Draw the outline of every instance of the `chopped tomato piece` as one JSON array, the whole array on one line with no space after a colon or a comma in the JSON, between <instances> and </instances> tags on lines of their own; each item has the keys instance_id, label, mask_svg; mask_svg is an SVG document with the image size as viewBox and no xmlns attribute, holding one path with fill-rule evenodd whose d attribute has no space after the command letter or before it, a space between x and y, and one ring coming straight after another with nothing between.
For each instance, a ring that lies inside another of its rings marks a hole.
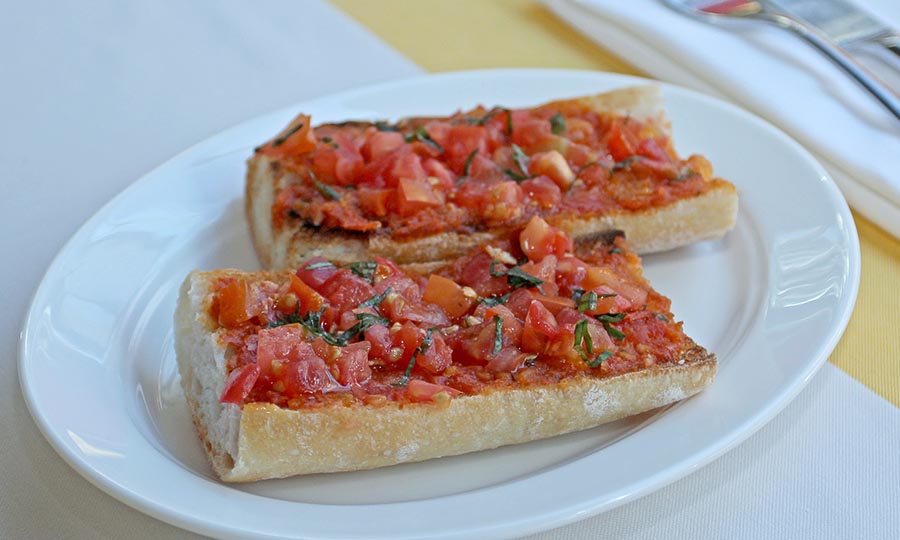
<instances>
[{"instance_id":1,"label":"chopped tomato piece","mask_svg":"<svg viewBox=\"0 0 900 540\"><path fill-rule=\"evenodd\" d=\"M344 386L349 386L358 385L371 377L372 373L371 369L368 364L368 357L371 346L370 342L364 341L340 347L341 351L336 363L339 371L338 382Z\"/></svg>"},{"instance_id":2,"label":"chopped tomato piece","mask_svg":"<svg viewBox=\"0 0 900 540\"><path fill-rule=\"evenodd\" d=\"M321 291L321 286L339 270L334 265L321 257L313 257L304 262L296 272L296 275L305 283L317 291Z\"/></svg>"},{"instance_id":3,"label":"chopped tomato piece","mask_svg":"<svg viewBox=\"0 0 900 540\"><path fill-rule=\"evenodd\" d=\"M469 311L475 300L474 295L466 295L462 286L447 278L438 275L432 274L428 279L422 298L427 302L435 303L445 310L450 317L456 318L460 317Z\"/></svg>"},{"instance_id":4,"label":"chopped tomato piece","mask_svg":"<svg viewBox=\"0 0 900 540\"><path fill-rule=\"evenodd\" d=\"M431 343L424 352L417 355L416 360L416 365L425 371L432 374L439 374L445 371L450 365L452 361L452 350L438 333L433 333L431 339Z\"/></svg>"},{"instance_id":5,"label":"chopped tomato piece","mask_svg":"<svg viewBox=\"0 0 900 540\"><path fill-rule=\"evenodd\" d=\"M290 291L296 295L299 302L300 307L298 311L299 315L305 315L310 311L318 311L326 305L325 299L296 275L292 273L291 278Z\"/></svg>"},{"instance_id":6,"label":"chopped tomato piece","mask_svg":"<svg viewBox=\"0 0 900 540\"><path fill-rule=\"evenodd\" d=\"M242 404L254 386L260 374L260 367L256 364L247 364L233 370L229 375L225 383L223 392L220 398L220 402L227 403Z\"/></svg>"},{"instance_id":7,"label":"chopped tomato piece","mask_svg":"<svg viewBox=\"0 0 900 540\"><path fill-rule=\"evenodd\" d=\"M499 352L487 363L485 367L488 371L497 372L513 372L523 366L528 355L524 352L512 347L508 347L503 349Z\"/></svg>"},{"instance_id":8,"label":"chopped tomato piece","mask_svg":"<svg viewBox=\"0 0 900 540\"><path fill-rule=\"evenodd\" d=\"M534 215L520 235L519 240L522 251L532 261L540 261L550 254L560 257L573 250L571 242L565 234L555 227L550 225L540 217ZM554 277L557 260L553 260L553 270Z\"/></svg>"},{"instance_id":9,"label":"chopped tomato piece","mask_svg":"<svg viewBox=\"0 0 900 540\"><path fill-rule=\"evenodd\" d=\"M558 292L558 286L555 281L555 271L558 259L554 254L548 254L541 259L540 262L528 262L520 266L522 271L543 281L540 289L546 294L555 296Z\"/></svg>"},{"instance_id":10,"label":"chopped tomato piece","mask_svg":"<svg viewBox=\"0 0 900 540\"><path fill-rule=\"evenodd\" d=\"M531 305L526 316L522 334L522 348L524 351L538 354L543 353L550 339L556 337L559 332L558 324L552 313L538 301L532 301Z\"/></svg>"},{"instance_id":11,"label":"chopped tomato piece","mask_svg":"<svg viewBox=\"0 0 900 540\"><path fill-rule=\"evenodd\" d=\"M405 141L403 136L400 132L380 131L375 128L367 137L363 145L361 150L364 157L369 160L374 160L403 145Z\"/></svg>"},{"instance_id":12,"label":"chopped tomato piece","mask_svg":"<svg viewBox=\"0 0 900 540\"><path fill-rule=\"evenodd\" d=\"M234 327L246 322L260 314L260 307L252 293L249 283L242 279L237 279L216 292L218 307L218 320L221 325L227 327Z\"/></svg>"},{"instance_id":13,"label":"chopped tomato piece","mask_svg":"<svg viewBox=\"0 0 900 540\"><path fill-rule=\"evenodd\" d=\"M612 124L609 130L607 143L610 154L615 161L619 162L635 154L636 148L639 141L627 126L617 119Z\"/></svg>"},{"instance_id":14,"label":"chopped tomato piece","mask_svg":"<svg viewBox=\"0 0 900 540\"><path fill-rule=\"evenodd\" d=\"M646 300L648 292L646 289L630 283L610 269L605 267L588 267L587 271L587 275L583 283L584 288L589 290L601 286L607 286L616 294L629 302L628 308L623 309L637 308L641 307Z\"/></svg>"},{"instance_id":15,"label":"chopped tomato piece","mask_svg":"<svg viewBox=\"0 0 900 540\"><path fill-rule=\"evenodd\" d=\"M562 199L562 193L559 187L555 183L545 176L539 176L523 181L521 185L524 192L531 201L543 208L553 208L557 206Z\"/></svg>"},{"instance_id":16,"label":"chopped tomato piece","mask_svg":"<svg viewBox=\"0 0 900 540\"><path fill-rule=\"evenodd\" d=\"M502 320L502 332L503 336L507 337L512 344L518 345L521 339L522 329L522 323L516 317L510 309L503 305L499 304L488 308L485 314L485 321L495 325L494 318L499 316Z\"/></svg>"},{"instance_id":17,"label":"chopped tomato piece","mask_svg":"<svg viewBox=\"0 0 900 540\"><path fill-rule=\"evenodd\" d=\"M387 215L390 201L395 190L391 189L377 188L368 188L362 187L357 190L356 194L360 209L364 212L379 217L383 217Z\"/></svg>"},{"instance_id":18,"label":"chopped tomato piece","mask_svg":"<svg viewBox=\"0 0 900 540\"><path fill-rule=\"evenodd\" d=\"M575 308L576 305L574 300L569 297L554 295L543 295L534 291L531 291L532 297L537 300L548 310L555 315L564 308Z\"/></svg>"},{"instance_id":19,"label":"chopped tomato piece","mask_svg":"<svg viewBox=\"0 0 900 540\"><path fill-rule=\"evenodd\" d=\"M315 150L317 146L317 141L311 126L311 119L309 115L300 114L277 136L271 141L260 149L261 152L272 157L283 157L295 155L301 155Z\"/></svg>"},{"instance_id":20,"label":"chopped tomato piece","mask_svg":"<svg viewBox=\"0 0 900 540\"><path fill-rule=\"evenodd\" d=\"M444 204L444 197L442 193L436 190L425 180L400 178L397 192L397 207L400 215L407 216L411 215L424 208L438 206Z\"/></svg>"},{"instance_id":21,"label":"chopped tomato piece","mask_svg":"<svg viewBox=\"0 0 900 540\"><path fill-rule=\"evenodd\" d=\"M375 296L375 290L371 284L348 269L342 269L337 272L322 285L320 292L339 312L351 310L357 307L363 302Z\"/></svg>"},{"instance_id":22,"label":"chopped tomato piece","mask_svg":"<svg viewBox=\"0 0 900 540\"><path fill-rule=\"evenodd\" d=\"M292 324L271 328L265 328L260 330L258 334L257 355L257 363L263 373L271 373L278 374L278 368L273 369L273 362L283 363L299 360L306 352L313 352L312 346L304 340L304 329L298 324Z\"/></svg>"},{"instance_id":23,"label":"chopped tomato piece","mask_svg":"<svg viewBox=\"0 0 900 540\"><path fill-rule=\"evenodd\" d=\"M350 185L354 183L357 175L364 170L365 166L363 158L350 137L336 135L335 142L336 146L330 146L315 153L312 159L314 171L319 181L333 183L339 185Z\"/></svg>"},{"instance_id":24,"label":"chopped tomato piece","mask_svg":"<svg viewBox=\"0 0 900 540\"><path fill-rule=\"evenodd\" d=\"M404 322L396 333L393 333L392 342L392 348L399 350L400 354L394 359L395 353L391 352L391 360L401 366L406 366L409 362L416 350L422 343L425 336L425 332L410 322Z\"/></svg>"},{"instance_id":25,"label":"chopped tomato piece","mask_svg":"<svg viewBox=\"0 0 900 540\"><path fill-rule=\"evenodd\" d=\"M417 379L409 380L407 394L412 401L417 402L423 402L434 401L437 395L443 393L450 397L462 394L460 391L443 385L431 383Z\"/></svg>"},{"instance_id":26,"label":"chopped tomato piece","mask_svg":"<svg viewBox=\"0 0 900 540\"><path fill-rule=\"evenodd\" d=\"M483 205L479 208L484 219L490 223L498 223L519 217L523 213L522 205L524 198L524 193L521 186L514 181L506 181L489 187L484 197Z\"/></svg>"},{"instance_id":27,"label":"chopped tomato piece","mask_svg":"<svg viewBox=\"0 0 900 540\"><path fill-rule=\"evenodd\" d=\"M364 338L370 345L370 349L369 354L371 358L386 362L390 360L389 356L392 345L392 340L390 331L386 326L380 325L374 325L365 330L364 334Z\"/></svg>"}]
</instances>

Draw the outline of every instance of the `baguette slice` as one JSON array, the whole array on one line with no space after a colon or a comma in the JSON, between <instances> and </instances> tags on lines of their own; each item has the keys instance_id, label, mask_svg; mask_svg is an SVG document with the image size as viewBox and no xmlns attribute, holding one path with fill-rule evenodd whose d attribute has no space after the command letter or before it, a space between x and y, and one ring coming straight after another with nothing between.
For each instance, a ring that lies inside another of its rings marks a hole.
<instances>
[{"instance_id":1,"label":"baguette slice","mask_svg":"<svg viewBox=\"0 0 900 540\"><path fill-rule=\"evenodd\" d=\"M326 400L313 407L279 405L254 399L246 392L241 404L221 401L228 388L229 361L236 353L226 345L229 328L220 323L222 306L218 291L237 280L262 287L258 290L290 290L298 277L290 272L241 272L234 269L190 273L182 287L175 317L177 358L183 387L198 433L215 472L225 481L240 482L312 473L360 470L453 455L531 441L585 429L669 404L699 392L713 381L717 365L714 356L685 336L666 358L649 356L648 349L635 348L642 355L639 366L616 373L605 358L591 369L581 366L552 381L497 373L499 385L488 385L475 392L436 395L429 401L402 397L370 402L367 397ZM626 244L611 235L597 238L606 259L616 258L608 267L621 277L603 280L627 294L636 285L650 291L638 311L682 336L679 324L669 322L668 301L653 291L641 276L637 257L628 253ZM440 271L442 276L473 275L470 264L486 254L475 250L474 255ZM569 353L571 362L581 364L570 343L559 354L546 346L539 362L559 362L557 355ZM594 336L595 356L608 347L622 347L605 334ZM461 326L475 308L485 309L476 304L449 319ZM576 245L574 255L588 261L597 251ZM482 248L493 258L510 247ZM430 377L416 362L413 378ZM394 300L387 296L384 314L394 313ZM272 323L258 322L259 334L271 331ZM523 297L537 294L536 288L514 290ZM481 315L492 332L495 321L489 313ZM253 342L254 356L262 349L262 337ZM537 309L541 297L535 296L528 306ZM507 313L512 314L515 297L509 297ZM404 287L393 280L392 287L401 291ZM412 392L412 381L401 391ZM498 340L500 329L488 339ZM469 343L468 333L458 343ZM341 398L340 392L323 397ZM581 316L570 307L570 315ZM498 358L496 347L490 358ZM391 382L397 377L386 372ZM258 298L257 291L247 297Z\"/></svg>"},{"instance_id":2,"label":"baguette slice","mask_svg":"<svg viewBox=\"0 0 900 540\"><path fill-rule=\"evenodd\" d=\"M436 268L491 239L501 238L522 224L515 220L472 229L442 231L438 233L399 238L383 228L368 232L357 232L336 227L326 227L302 217L276 218L275 203L281 193L292 184L304 182L290 158L257 151L248 161L245 203L254 245L263 266L274 269L295 267L308 258L319 256L340 263L372 259L377 256L391 259L399 264L420 264L422 269ZM738 207L735 187L727 181L712 177L710 169L703 176L706 185L702 193L684 195L661 206L649 206L635 210L622 207L597 212L564 212L542 211L541 216L575 238L611 230L622 230L637 253L665 251L702 240L721 237L734 226ZM671 130L659 87L640 86L579 98L548 103L537 108L548 109L573 107L623 119L645 122L657 134L670 140ZM364 122L349 122L339 125L325 125L318 128L374 129L375 124ZM423 124L427 118L401 120L396 127L404 131Z\"/></svg>"}]
</instances>

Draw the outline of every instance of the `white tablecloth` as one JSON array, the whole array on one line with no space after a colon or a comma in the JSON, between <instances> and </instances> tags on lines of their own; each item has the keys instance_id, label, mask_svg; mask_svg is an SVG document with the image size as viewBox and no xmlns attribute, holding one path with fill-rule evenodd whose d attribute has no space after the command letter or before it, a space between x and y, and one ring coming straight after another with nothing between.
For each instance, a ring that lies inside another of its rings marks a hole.
<instances>
[{"instance_id":1,"label":"white tablecloth","mask_svg":"<svg viewBox=\"0 0 900 540\"><path fill-rule=\"evenodd\" d=\"M61 460L37 430L22 399L16 367L18 333L29 298L56 252L84 220L129 183L185 147L239 121L300 100L350 86L419 73L419 69L330 6L316 1L123 2L105 1L48 6L20 2L5 4L0 21L0 150L2 196L0 202L2 240L0 338L0 468L0 538L23 539L65 538L91 540L199 538L130 509L92 486ZM900 537L900 521L894 515L900 503L900 416L897 409L828 364L798 399L770 424L737 449L689 477L640 500L575 525L537 535L533 539L658 538L761 538L824 539Z\"/></svg>"}]
</instances>

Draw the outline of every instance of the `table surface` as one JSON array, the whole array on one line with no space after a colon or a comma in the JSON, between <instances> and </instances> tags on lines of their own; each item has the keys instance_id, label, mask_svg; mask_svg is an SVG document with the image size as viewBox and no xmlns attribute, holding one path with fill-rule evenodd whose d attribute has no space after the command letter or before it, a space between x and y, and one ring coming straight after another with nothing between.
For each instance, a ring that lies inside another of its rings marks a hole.
<instances>
[{"instance_id":1,"label":"table surface","mask_svg":"<svg viewBox=\"0 0 900 540\"><path fill-rule=\"evenodd\" d=\"M85 220L130 183L181 150L238 122L321 94L385 79L439 71L502 67L556 67L643 74L581 36L533 0L333 0L331 5L312 0L262 0L251 7L243 0L222 0L214 4L171 1L125 4L112 0L93 0L87 5L58 3L51 12L30 3L9 4L0 23L0 135L1 245L7 258L0 267L0 377L0 460L0 538L147 539L201 538L128 508L90 484L58 457L32 422L17 384L16 352L21 322L34 289L56 253ZM691 476L640 500L571 526L539 535L532 539L653 538L739 537L750 538L781 536L796 538L900 538L900 524L889 520L886 508L900 504L900 469L896 455L900 440L900 336L895 321L900 303L900 242L863 219L857 218L862 258L862 279L857 306L846 333L823 370L783 413L741 446ZM327 59L305 53L326 44ZM340 9L361 24L344 19ZM316 85L304 84L316 73Z\"/></svg>"}]
</instances>

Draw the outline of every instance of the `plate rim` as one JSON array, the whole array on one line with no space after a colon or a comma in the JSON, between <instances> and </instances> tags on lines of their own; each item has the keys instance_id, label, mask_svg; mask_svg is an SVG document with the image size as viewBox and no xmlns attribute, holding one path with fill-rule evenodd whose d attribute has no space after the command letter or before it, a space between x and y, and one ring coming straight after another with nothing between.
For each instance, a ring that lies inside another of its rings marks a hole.
<instances>
[{"instance_id":1,"label":"plate rim","mask_svg":"<svg viewBox=\"0 0 900 540\"><path fill-rule=\"evenodd\" d=\"M99 472L89 462L70 454L45 416L40 414L39 399L29 389L27 358L31 323L34 319L48 279L70 252L76 239L97 222L129 193L169 166L173 166L200 146L231 134L253 121L278 115L287 115L305 106L362 95L415 84L428 80L450 80L491 76L512 77L560 76L592 78L609 85L646 84L658 85L668 92L683 94L708 106L725 109L771 133L811 165L818 172L825 193L846 222L848 269L839 313L825 338L820 342L815 355L794 377L766 406L713 442L675 466L670 466L644 478L638 487L602 506L586 501L577 508L570 507L516 520L491 528L476 528L440 533L435 537L460 538L503 538L555 528L607 511L664 487L713 461L747 439L773 418L796 397L826 361L846 329L858 296L861 260L858 233L848 205L828 172L811 153L791 137L767 121L726 101L676 85L635 76L596 71L549 68L505 68L454 71L421 75L356 87L302 101L245 119L187 147L131 182L95 211L71 235L50 262L33 292L21 323L17 365L21 390L29 412L44 437L65 462L96 487L133 508L168 523L195 532L229 538L247 534L264 535L262 531L239 530L198 519L189 513L176 511L123 486ZM293 502L289 504L317 506L313 503Z\"/></svg>"}]
</instances>

